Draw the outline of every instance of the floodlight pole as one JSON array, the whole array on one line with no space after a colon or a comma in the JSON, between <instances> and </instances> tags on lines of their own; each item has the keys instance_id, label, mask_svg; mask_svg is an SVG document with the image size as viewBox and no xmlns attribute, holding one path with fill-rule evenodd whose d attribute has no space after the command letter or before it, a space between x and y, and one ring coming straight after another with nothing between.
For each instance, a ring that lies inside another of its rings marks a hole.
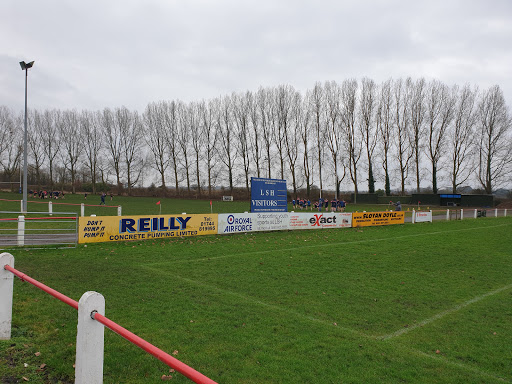
<instances>
[{"instance_id":1,"label":"floodlight pole","mask_svg":"<svg viewBox=\"0 0 512 384\"><path fill-rule=\"evenodd\" d=\"M24 161L23 174L23 198L22 211L27 213L27 200L28 202L27 187L28 180L27 173L28 164L27 147L28 136L27 129L27 95L28 73L28 69L32 67L34 62L26 63L23 61L19 63L21 67L25 72L25 104L24 127L24 158L23 163Z\"/></svg>"}]
</instances>

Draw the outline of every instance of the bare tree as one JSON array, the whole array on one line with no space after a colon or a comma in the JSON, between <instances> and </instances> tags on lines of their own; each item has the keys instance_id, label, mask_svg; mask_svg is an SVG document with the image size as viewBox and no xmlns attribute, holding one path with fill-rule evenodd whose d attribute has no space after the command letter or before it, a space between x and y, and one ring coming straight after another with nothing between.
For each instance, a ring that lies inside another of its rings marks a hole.
<instances>
[{"instance_id":1,"label":"bare tree","mask_svg":"<svg viewBox=\"0 0 512 384\"><path fill-rule=\"evenodd\" d=\"M233 143L234 135L232 103L232 99L229 97L225 97L221 99L219 113L217 116L217 124L220 131L220 140L219 155L222 163L226 166L228 175L229 186L231 194L233 193L234 183L233 184L234 166L236 158L236 143Z\"/></svg>"},{"instance_id":2,"label":"bare tree","mask_svg":"<svg viewBox=\"0 0 512 384\"><path fill-rule=\"evenodd\" d=\"M105 108L102 113L101 118L101 127L106 136L106 146L108 153L108 161L113 168L115 173L119 196L122 192L121 173L121 165L122 167L121 159L123 151L121 136L122 134L122 125L127 123L127 108L119 109L118 107L114 112L108 108Z\"/></svg>"},{"instance_id":3,"label":"bare tree","mask_svg":"<svg viewBox=\"0 0 512 384\"><path fill-rule=\"evenodd\" d=\"M274 95L275 111L275 118L276 128L274 131L274 138L279 156L280 166L280 175L281 179L285 179L286 145L286 139L285 137L292 119L291 112L292 114L292 101L295 91L291 86L285 85L281 85L276 88Z\"/></svg>"},{"instance_id":4,"label":"bare tree","mask_svg":"<svg viewBox=\"0 0 512 384\"><path fill-rule=\"evenodd\" d=\"M48 160L48 164L50 183L50 189L53 190L54 180L53 171L54 173L54 162L59 152L61 142L59 138L58 122L60 119L61 113L57 110L45 110L43 114L42 125L42 129L39 133L40 139L43 144L46 159Z\"/></svg>"},{"instance_id":5,"label":"bare tree","mask_svg":"<svg viewBox=\"0 0 512 384\"><path fill-rule=\"evenodd\" d=\"M142 148L143 142L142 138L140 134L143 130L143 124L141 118L137 111L131 112L125 107L116 110L116 120L119 125L121 136L122 160L123 160L126 172L128 195L132 196L132 188L138 183L144 164L144 157Z\"/></svg>"},{"instance_id":6,"label":"bare tree","mask_svg":"<svg viewBox=\"0 0 512 384\"><path fill-rule=\"evenodd\" d=\"M393 90L395 111L395 117L394 121L396 129L397 157L399 164L399 170L401 182L401 194L405 195L405 186L410 166L410 161L413 156L413 152L411 143L410 122L410 105L411 83L400 79L395 81Z\"/></svg>"},{"instance_id":7,"label":"bare tree","mask_svg":"<svg viewBox=\"0 0 512 384\"><path fill-rule=\"evenodd\" d=\"M180 152L177 138L178 134L179 118L180 120L179 114L180 104L174 100L170 102L162 102L159 106L160 112L163 119L165 134L164 136L170 157L170 162L173 173L176 193L179 195L179 184L181 180L179 172L179 162Z\"/></svg>"},{"instance_id":8,"label":"bare tree","mask_svg":"<svg viewBox=\"0 0 512 384\"><path fill-rule=\"evenodd\" d=\"M9 182L12 182L15 174L20 170L23 151L23 138L21 134L23 131L23 116L21 115L15 116L11 110L5 107L0 107L0 137L1 141L0 146L0 165L2 166L4 175L7 176Z\"/></svg>"},{"instance_id":9,"label":"bare tree","mask_svg":"<svg viewBox=\"0 0 512 384\"><path fill-rule=\"evenodd\" d=\"M273 104L271 101L271 91L261 88L257 91L257 104L260 116L262 137L264 143L265 155L265 160L267 164L267 177L270 178L272 177L272 155L271 150L273 142L273 125L271 124L273 112Z\"/></svg>"},{"instance_id":10,"label":"bare tree","mask_svg":"<svg viewBox=\"0 0 512 384\"><path fill-rule=\"evenodd\" d=\"M78 114L76 110L67 110L62 113L62 118L58 120L59 122L58 127L59 125L60 140L62 144L62 149L61 154L65 168L70 173L72 189L72 193L76 194L76 184L77 164L80 158L84 148L84 140Z\"/></svg>"},{"instance_id":11,"label":"bare tree","mask_svg":"<svg viewBox=\"0 0 512 384\"><path fill-rule=\"evenodd\" d=\"M45 158L45 154L42 141L40 139L40 133L43 128L43 115L36 110L35 110L30 113L29 118L29 125L32 129L29 130L28 135L28 145L33 162L33 167L35 171L36 181L38 190L41 186L41 170L43 166ZM3 140L1 137L0 139L2 142Z\"/></svg>"},{"instance_id":12,"label":"bare tree","mask_svg":"<svg viewBox=\"0 0 512 384\"><path fill-rule=\"evenodd\" d=\"M312 126L312 115L310 105L311 92L308 91L303 101L300 115L299 116L300 133L302 149L304 178L306 186L306 193L308 198L310 198L311 192L311 187L313 183L312 177L313 157L313 141L310 139L313 133Z\"/></svg>"},{"instance_id":13,"label":"bare tree","mask_svg":"<svg viewBox=\"0 0 512 384\"><path fill-rule=\"evenodd\" d=\"M476 95L476 90L472 91L469 85L465 85L458 96L455 108L454 124L451 127L449 134L450 138L448 140L451 166L450 169L450 176L452 187L452 192L456 193L459 186L466 182L469 178L474 170L473 151L473 144L474 129L476 121L475 105Z\"/></svg>"},{"instance_id":14,"label":"bare tree","mask_svg":"<svg viewBox=\"0 0 512 384\"><path fill-rule=\"evenodd\" d=\"M333 168L334 181L336 198L338 197L341 180L339 173L341 167L343 167L344 159L340 157L340 153L343 148L342 142L345 134L348 132L345 128L346 121L343 119L342 112L342 108L340 104L342 101L342 90L336 82L333 81L324 83L325 109L325 136L327 144L331 157L331 164Z\"/></svg>"},{"instance_id":15,"label":"bare tree","mask_svg":"<svg viewBox=\"0 0 512 384\"><path fill-rule=\"evenodd\" d=\"M359 114L361 133L365 146L368 163L368 189L369 193L375 193L375 183L373 167L373 156L377 142L377 133L375 121L376 97L377 88L375 82L368 78L363 78L362 83L362 87L360 97L359 110Z\"/></svg>"},{"instance_id":16,"label":"bare tree","mask_svg":"<svg viewBox=\"0 0 512 384\"><path fill-rule=\"evenodd\" d=\"M153 166L157 171L160 177L160 185L162 189L166 190L166 182L165 175L170 163L170 157L168 153L168 147L166 142L165 109L162 102L158 103L149 103L147 106L143 115L144 127L144 137L152 155L153 162Z\"/></svg>"},{"instance_id":17,"label":"bare tree","mask_svg":"<svg viewBox=\"0 0 512 384\"><path fill-rule=\"evenodd\" d=\"M350 177L354 185L354 192L357 197L358 191L358 162L359 162L362 150L362 141L358 133L356 125L356 119L357 89L358 85L356 79L344 80L341 89L341 110L342 122L341 126L343 138L343 144L345 147L346 157L346 162Z\"/></svg>"},{"instance_id":18,"label":"bare tree","mask_svg":"<svg viewBox=\"0 0 512 384\"><path fill-rule=\"evenodd\" d=\"M80 116L80 123L83 134L85 147L84 146L84 151L86 159L86 163L89 170L92 187L92 193L96 194L96 186L101 152L103 148L103 139L100 122L101 116L101 112L92 113L91 111L83 110Z\"/></svg>"},{"instance_id":19,"label":"bare tree","mask_svg":"<svg viewBox=\"0 0 512 384\"><path fill-rule=\"evenodd\" d=\"M512 140L510 134L512 123L510 112L507 107L502 91L498 85L494 85L483 93L478 104L479 122L479 131L478 135L479 151L479 156L478 179L487 194L491 194L495 188L505 181L510 181L510 175L512 160Z\"/></svg>"},{"instance_id":20,"label":"bare tree","mask_svg":"<svg viewBox=\"0 0 512 384\"><path fill-rule=\"evenodd\" d=\"M233 94L232 100L235 134L238 154L242 158L246 190L248 196L250 196L249 178L250 168L250 162L251 158L250 153L250 148L251 144L249 128L250 120L250 110L249 108L247 94Z\"/></svg>"},{"instance_id":21,"label":"bare tree","mask_svg":"<svg viewBox=\"0 0 512 384\"><path fill-rule=\"evenodd\" d=\"M324 154L323 148L324 134L323 114L324 108L324 94L322 85L320 83L316 83L311 93L310 102L310 106L312 113L312 117L317 149L317 157L318 165L320 197L322 197L323 186L322 173L322 166Z\"/></svg>"},{"instance_id":22,"label":"bare tree","mask_svg":"<svg viewBox=\"0 0 512 384\"><path fill-rule=\"evenodd\" d=\"M195 172L198 195L200 198L201 194L201 174L200 170L201 166L203 149L204 143L204 139L201 127L202 121L201 117L199 113L199 105L196 103L190 103L187 108L189 129L189 133L191 140L191 145L193 152L194 158Z\"/></svg>"},{"instance_id":23,"label":"bare tree","mask_svg":"<svg viewBox=\"0 0 512 384\"><path fill-rule=\"evenodd\" d=\"M261 177L261 153L260 142L262 139L262 134L260 122L260 111L258 107L257 98L252 92L247 92L246 94L252 132L250 136L250 145L249 149L251 153L253 161L256 167L256 174L258 178Z\"/></svg>"},{"instance_id":24,"label":"bare tree","mask_svg":"<svg viewBox=\"0 0 512 384\"><path fill-rule=\"evenodd\" d=\"M388 79L380 85L379 99L376 114L376 121L379 138L381 152L382 165L384 172L385 180L385 192L388 197L391 193L391 186L390 175L391 171L390 158L393 145L394 127L394 111L392 85L392 80Z\"/></svg>"},{"instance_id":25,"label":"bare tree","mask_svg":"<svg viewBox=\"0 0 512 384\"><path fill-rule=\"evenodd\" d=\"M200 103L199 108L200 118L202 122L201 125L201 134L204 140L203 144L204 146L204 156L206 165L208 182L208 195L211 199L212 193L212 186L216 179L216 175L215 170L217 162L217 155L216 147L218 139L218 133L219 131L215 123L215 115L219 108L219 99L213 99L207 103L203 101Z\"/></svg>"},{"instance_id":26,"label":"bare tree","mask_svg":"<svg viewBox=\"0 0 512 384\"><path fill-rule=\"evenodd\" d=\"M428 134L427 149L427 156L431 162L432 178L432 189L434 194L438 193L437 180L438 167L440 159L443 154L446 143L446 132L453 118L454 114L455 99L454 94L446 85L434 79L429 86L427 107L427 116L426 118Z\"/></svg>"},{"instance_id":27,"label":"bare tree","mask_svg":"<svg viewBox=\"0 0 512 384\"><path fill-rule=\"evenodd\" d=\"M425 133L424 126L425 111L426 107L425 103L426 93L426 83L424 78L421 78L412 85L412 89L410 111L411 133L412 150L414 154L414 162L416 174L416 190L418 194L420 191L420 159L423 146L422 141ZM410 83L412 82L411 78L406 80Z\"/></svg>"},{"instance_id":28,"label":"bare tree","mask_svg":"<svg viewBox=\"0 0 512 384\"><path fill-rule=\"evenodd\" d=\"M299 154L301 123L301 114L302 102L300 94L301 93L295 92L292 98L290 115L291 121L283 126L285 130L284 135L286 152L290 174L292 178L293 194L297 195L298 184L297 179L297 161Z\"/></svg>"}]
</instances>

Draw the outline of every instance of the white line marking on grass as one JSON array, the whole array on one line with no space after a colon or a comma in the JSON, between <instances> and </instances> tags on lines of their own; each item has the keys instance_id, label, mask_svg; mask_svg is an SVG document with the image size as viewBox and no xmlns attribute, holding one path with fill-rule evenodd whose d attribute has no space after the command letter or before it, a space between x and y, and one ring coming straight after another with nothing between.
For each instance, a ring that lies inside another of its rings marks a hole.
<instances>
[{"instance_id":1,"label":"white line marking on grass","mask_svg":"<svg viewBox=\"0 0 512 384\"><path fill-rule=\"evenodd\" d=\"M456 361L450 359L442 356L436 355L429 353L413 348L406 346L402 345L403 347L411 352L416 354L421 357L426 357L441 363L452 366L462 369L466 371L470 371L485 377L491 378L497 381L510 382L510 380L492 373L487 372L482 370L477 367Z\"/></svg>"},{"instance_id":2,"label":"white line marking on grass","mask_svg":"<svg viewBox=\"0 0 512 384\"><path fill-rule=\"evenodd\" d=\"M172 276L188 283L242 299L242 300L274 310L292 315L307 320L327 326L333 326L332 322L320 319L294 311L278 305L270 304L250 296L248 296L199 281L194 280L176 275ZM476 367L449 359L442 356L434 355L400 343L401 347L419 356L428 358L445 365L453 366L463 370L473 372L483 377L491 378L497 381L502 381L509 382L506 378L484 371ZM438 319L445 315L456 311L466 306L476 302L484 298L512 288L511 284L488 293L481 295L451 309L424 321L425 324ZM382 337L370 335L359 331L358 330L337 325L335 328L370 340L388 340L393 337ZM145 265L141 265L141 267L154 273L163 274L167 275L166 273L158 269Z\"/></svg>"},{"instance_id":3,"label":"white line marking on grass","mask_svg":"<svg viewBox=\"0 0 512 384\"><path fill-rule=\"evenodd\" d=\"M202 282L173 274L173 277L194 285L206 288L210 290L237 297L247 302L251 302L258 305L289 314L307 320L325 325L329 325L344 331L348 332L370 339L375 339L374 337L358 331L354 329L341 326L338 324L334 325L334 321L330 322L330 321L318 319L314 317L300 313L278 305L270 304L250 296L245 295ZM142 268L149 270L154 273L165 274L167 277L167 273L157 269L144 265L143 264Z\"/></svg>"},{"instance_id":4,"label":"white line marking on grass","mask_svg":"<svg viewBox=\"0 0 512 384\"><path fill-rule=\"evenodd\" d=\"M490 296L495 295L504 291L508 290L512 288L512 284L510 284L497 289L475 297L465 302L455 306L452 308L439 313L433 316L408 327L400 329L390 334L379 336L377 336L377 339L382 340L388 340L397 337L433 322L442 318L448 315L458 311L470 305L480 301Z\"/></svg>"},{"instance_id":5,"label":"white line marking on grass","mask_svg":"<svg viewBox=\"0 0 512 384\"><path fill-rule=\"evenodd\" d=\"M283 248L278 250L284 252L300 250L308 248L316 248L331 247L343 245L344 246L352 244L358 244L385 241L391 241L406 238L433 235L444 234L456 232L472 231L474 230L489 229L512 225L510 224L498 224L500 225L487 226L452 230L446 231L440 231L414 234L374 239L359 240L338 242L333 242L324 244L306 245L302 245L298 247ZM150 265L154 266L161 265L167 265L177 263L186 263L210 261L238 256L253 255L269 253L274 253L276 249L268 249L268 250L245 252L241 252L219 256L213 257L205 257L197 259L179 260L171 260L167 262L145 263L145 265Z\"/></svg>"}]
</instances>

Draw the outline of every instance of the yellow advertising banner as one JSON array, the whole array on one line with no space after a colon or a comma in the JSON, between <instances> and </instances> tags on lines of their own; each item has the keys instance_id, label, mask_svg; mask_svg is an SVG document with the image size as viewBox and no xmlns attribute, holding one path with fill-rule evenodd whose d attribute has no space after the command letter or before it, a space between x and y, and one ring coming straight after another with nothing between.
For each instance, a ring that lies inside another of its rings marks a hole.
<instances>
[{"instance_id":1,"label":"yellow advertising banner","mask_svg":"<svg viewBox=\"0 0 512 384\"><path fill-rule=\"evenodd\" d=\"M214 234L218 233L218 214L190 214L190 215L124 216L79 217L79 243L86 243L119 241L142 240Z\"/></svg>"},{"instance_id":2,"label":"yellow advertising banner","mask_svg":"<svg viewBox=\"0 0 512 384\"><path fill-rule=\"evenodd\" d=\"M405 213L402 211L398 212L372 212L352 213L352 227L373 226L385 225L400 224L404 224Z\"/></svg>"}]
</instances>

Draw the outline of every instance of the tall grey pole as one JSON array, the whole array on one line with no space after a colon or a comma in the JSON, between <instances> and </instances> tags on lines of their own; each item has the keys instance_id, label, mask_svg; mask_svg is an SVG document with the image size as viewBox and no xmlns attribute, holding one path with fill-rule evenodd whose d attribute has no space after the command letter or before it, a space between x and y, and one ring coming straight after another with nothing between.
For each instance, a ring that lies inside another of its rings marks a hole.
<instances>
[{"instance_id":1,"label":"tall grey pole","mask_svg":"<svg viewBox=\"0 0 512 384\"><path fill-rule=\"evenodd\" d=\"M27 86L28 72L28 68L25 68L26 75L25 78L25 106L24 129L24 156L23 179L23 211L27 213L27 184L28 180L27 175L27 122Z\"/></svg>"}]
</instances>

